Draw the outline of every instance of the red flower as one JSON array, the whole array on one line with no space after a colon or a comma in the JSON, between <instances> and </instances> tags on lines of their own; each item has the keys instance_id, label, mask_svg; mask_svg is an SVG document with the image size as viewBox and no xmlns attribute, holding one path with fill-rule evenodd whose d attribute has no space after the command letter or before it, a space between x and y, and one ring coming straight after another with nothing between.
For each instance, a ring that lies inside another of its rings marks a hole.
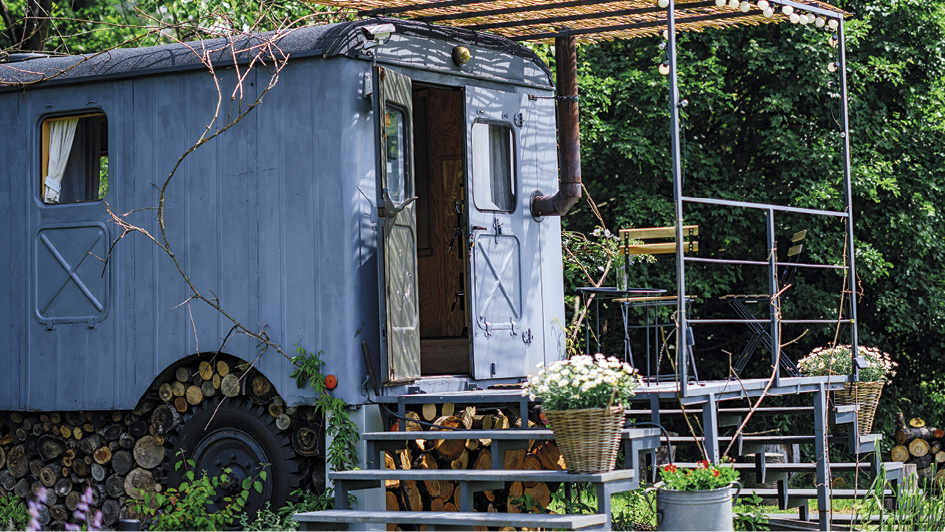
<instances>
[{"instance_id":1,"label":"red flower","mask_svg":"<svg viewBox=\"0 0 945 532\"><path fill-rule=\"evenodd\" d=\"M710 463L706 460L701 460L697 462L697 467L701 469L707 469Z\"/></svg>"},{"instance_id":2,"label":"red flower","mask_svg":"<svg viewBox=\"0 0 945 532\"><path fill-rule=\"evenodd\" d=\"M669 472L675 472L677 471L677 467L673 464L666 464L668 465L664 466L664 471Z\"/></svg>"},{"instance_id":3,"label":"red flower","mask_svg":"<svg viewBox=\"0 0 945 532\"><path fill-rule=\"evenodd\" d=\"M718 470L713 469L712 472L714 477L719 477L720 475L720 471Z\"/></svg>"}]
</instances>

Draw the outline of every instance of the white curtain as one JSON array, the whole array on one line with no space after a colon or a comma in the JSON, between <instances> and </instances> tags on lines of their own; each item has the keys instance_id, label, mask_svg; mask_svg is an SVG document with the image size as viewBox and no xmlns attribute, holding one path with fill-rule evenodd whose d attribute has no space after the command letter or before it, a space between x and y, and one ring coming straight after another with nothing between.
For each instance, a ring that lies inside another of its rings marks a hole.
<instances>
[{"instance_id":1,"label":"white curtain","mask_svg":"<svg viewBox=\"0 0 945 532\"><path fill-rule=\"evenodd\" d=\"M55 120L50 122L49 144L47 148L48 156L48 169L47 174L44 178L45 189L44 196L44 203L58 203L61 188L61 184L71 150L79 119L75 118L67 119Z\"/></svg>"}]
</instances>

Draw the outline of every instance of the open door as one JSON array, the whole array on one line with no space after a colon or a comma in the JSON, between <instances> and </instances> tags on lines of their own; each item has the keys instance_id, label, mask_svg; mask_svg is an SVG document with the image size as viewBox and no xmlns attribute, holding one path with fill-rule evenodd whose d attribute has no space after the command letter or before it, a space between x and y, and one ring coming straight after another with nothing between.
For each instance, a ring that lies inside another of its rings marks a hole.
<instances>
[{"instance_id":1,"label":"open door","mask_svg":"<svg viewBox=\"0 0 945 532\"><path fill-rule=\"evenodd\" d=\"M387 360L387 382L403 382L418 378L420 374L419 308L417 284L417 227L415 207L415 185L413 163L412 105L411 82L409 78L380 66L375 66L372 78L377 129L377 163L379 182L379 217L382 227L381 263L383 284L380 291L384 300L381 321L385 328L381 337L386 340Z\"/></svg>"},{"instance_id":2,"label":"open door","mask_svg":"<svg viewBox=\"0 0 945 532\"><path fill-rule=\"evenodd\" d=\"M534 233L529 233L535 223L528 211L528 192L524 191L522 177L525 167L534 167L527 154L528 141L536 136L535 116L525 94L468 86L466 92L466 136L470 182L467 192L470 273L473 357L473 376L478 379L521 377L543 359L543 338L531 330L541 328L540 259L539 243Z\"/></svg>"}]
</instances>

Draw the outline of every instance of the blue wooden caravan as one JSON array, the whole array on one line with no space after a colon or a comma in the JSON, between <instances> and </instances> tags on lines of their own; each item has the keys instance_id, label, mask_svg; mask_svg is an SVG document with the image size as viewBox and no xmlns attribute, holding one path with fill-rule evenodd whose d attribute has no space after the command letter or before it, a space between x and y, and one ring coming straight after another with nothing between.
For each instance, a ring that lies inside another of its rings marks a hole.
<instances>
[{"instance_id":1,"label":"blue wooden caravan","mask_svg":"<svg viewBox=\"0 0 945 532\"><path fill-rule=\"evenodd\" d=\"M302 469L288 442L293 429L279 430L265 411L252 403L251 377L262 375L289 408L311 403L312 392L297 387L288 359L231 330L234 323L193 296L182 275L250 330L261 331L291 354L294 344L322 353L325 372L337 376L335 395L357 408L353 415L365 429L377 419L375 401L412 391L459 391L519 380L538 364L564 358L565 342L559 218L532 214L534 200L558 192L554 87L547 67L529 49L497 37L397 20L372 20L301 29L234 40L116 50L92 56L49 57L15 56L0 66L0 169L0 262L10 282L0 284L4 373L0 376L0 410L53 412L135 410L146 422L182 366L201 373L201 362L224 361L247 376L211 423L205 405L191 406L167 433L165 462L173 459L172 446L184 447L206 466L221 459L237 470L271 462L275 475L266 495L280 502L301 478ZM219 130L266 90L275 68L272 58L289 60L257 109L182 159L166 192L165 217L168 240L181 271L160 247L140 234L125 236L109 212L161 239L156 212L161 186L183 155L203 136ZM213 64L223 99L218 107L218 88L205 63Z\"/></svg>"}]
</instances>

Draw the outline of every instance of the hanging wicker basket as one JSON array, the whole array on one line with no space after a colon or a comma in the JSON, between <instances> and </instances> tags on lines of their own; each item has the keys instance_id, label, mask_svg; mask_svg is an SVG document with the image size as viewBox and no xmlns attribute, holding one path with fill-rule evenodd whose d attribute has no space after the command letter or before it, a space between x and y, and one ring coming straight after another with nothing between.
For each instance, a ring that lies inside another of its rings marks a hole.
<instances>
[{"instance_id":1,"label":"hanging wicker basket","mask_svg":"<svg viewBox=\"0 0 945 532\"><path fill-rule=\"evenodd\" d=\"M551 426L558 447L565 461L567 470L572 473L598 473L610 471L614 469L621 436L620 432L624 424L623 407L615 406L610 408L548 411L544 412Z\"/></svg>"},{"instance_id":2,"label":"hanging wicker basket","mask_svg":"<svg viewBox=\"0 0 945 532\"><path fill-rule=\"evenodd\" d=\"M843 390L838 390L833 393L836 405L849 405L858 404L860 407L857 413L857 423L859 434L863 435L871 433L875 413L884 383L880 381L874 382L861 382L845 383ZM845 434L847 430L845 425L837 428L836 434Z\"/></svg>"}]
</instances>

